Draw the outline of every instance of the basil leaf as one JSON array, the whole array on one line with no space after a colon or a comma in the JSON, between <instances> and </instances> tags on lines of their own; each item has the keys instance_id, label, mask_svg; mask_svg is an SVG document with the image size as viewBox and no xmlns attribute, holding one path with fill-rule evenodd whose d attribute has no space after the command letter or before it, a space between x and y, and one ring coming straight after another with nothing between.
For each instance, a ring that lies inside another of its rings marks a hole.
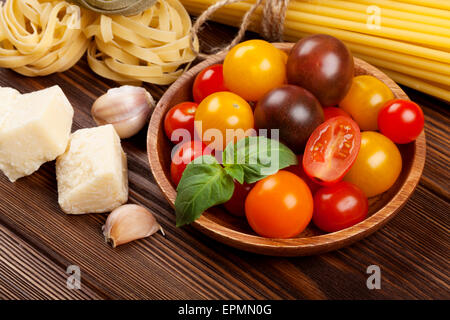
<instances>
[{"instance_id":1,"label":"basil leaf","mask_svg":"<svg viewBox=\"0 0 450 320\"><path fill-rule=\"evenodd\" d=\"M235 164L237 165L233 165L225 166L225 168L224 168L228 175L229 175L236 180L241 184L245 183L244 182L244 171L242 166Z\"/></svg>"},{"instance_id":2,"label":"basil leaf","mask_svg":"<svg viewBox=\"0 0 450 320\"><path fill-rule=\"evenodd\" d=\"M233 179L217 161L213 156L202 156L187 165L177 188L177 197L175 202L176 220L177 227L190 223L199 218L204 211L211 207L228 201L231 197L234 191L234 184Z\"/></svg>"},{"instance_id":3,"label":"basil leaf","mask_svg":"<svg viewBox=\"0 0 450 320\"><path fill-rule=\"evenodd\" d=\"M254 137L247 137L238 141L237 143L228 145L223 153L223 162L226 167L231 166L240 165L243 169L245 182L249 183L253 183L275 173L279 170L298 163L297 157L290 149L280 142L260 136Z\"/></svg>"}]
</instances>

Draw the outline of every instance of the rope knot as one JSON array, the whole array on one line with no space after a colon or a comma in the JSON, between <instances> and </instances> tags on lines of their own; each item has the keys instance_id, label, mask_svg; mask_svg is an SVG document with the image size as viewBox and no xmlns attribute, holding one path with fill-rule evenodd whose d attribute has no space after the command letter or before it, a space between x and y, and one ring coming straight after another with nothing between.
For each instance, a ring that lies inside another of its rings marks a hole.
<instances>
[{"instance_id":1,"label":"rope knot","mask_svg":"<svg viewBox=\"0 0 450 320\"><path fill-rule=\"evenodd\" d=\"M252 17L255 11L264 3L261 22L261 32L264 38L270 41L282 41L282 39L287 8L290 0L257 0L245 14L242 19L242 22L238 33L231 43L214 54L216 54L228 51L242 39L248 27L252 21ZM198 17L191 30L190 48L200 58L205 59L212 54L204 54L197 50L195 44L200 27L204 24L213 13L224 6L244 1L245 0L220 0L206 10Z\"/></svg>"}]
</instances>

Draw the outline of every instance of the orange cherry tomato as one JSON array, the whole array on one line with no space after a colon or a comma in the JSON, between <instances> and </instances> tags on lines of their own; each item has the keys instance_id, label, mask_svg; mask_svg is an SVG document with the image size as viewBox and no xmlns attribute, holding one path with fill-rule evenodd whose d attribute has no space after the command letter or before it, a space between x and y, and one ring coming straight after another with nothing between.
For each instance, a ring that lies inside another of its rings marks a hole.
<instances>
[{"instance_id":1,"label":"orange cherry tomato","mask_svg":"<svg viewBox=\"0 0 450 320\"><path fill-rule=\"evenodd\" d=\"M203 100L198 107L195 116L195 127L198 134L209 147L214 150L224 150L228 143L236 141L252 133L254 125L253 111L249 104L243 99L234 93L228 92L218 92L210 95Z\"/></svg>"},{"instance_id":2,"label":"orange cherry tomato","mask_svg":"<svg viewBox=\"0 0 450 320\"><path fill-rule=\"evenodd\" d=\"M245 204L245 212L249 224L254 231L261 236L272 238L290 238L296 236L304 230L312 219L313 209L313 198L307 184L300 178L296 175L290 172L281 170L275 174L258 181L247 197Z\"/></svg>"},{"instance_id":3,"label":"orange cherry tomato","mask_svg":"<svg viewBox=\"0 0 450 320\"><path fill-rule=\"evenodd\" d=\"M274 45L262 40L250 40L241 43L232 48L227 55L223 64L225 86L231 91L237 94L248 101L257 101L265 94L271 90L282 85L286 80L286 66L285 57Z\"/></svg>"}]
</instances>

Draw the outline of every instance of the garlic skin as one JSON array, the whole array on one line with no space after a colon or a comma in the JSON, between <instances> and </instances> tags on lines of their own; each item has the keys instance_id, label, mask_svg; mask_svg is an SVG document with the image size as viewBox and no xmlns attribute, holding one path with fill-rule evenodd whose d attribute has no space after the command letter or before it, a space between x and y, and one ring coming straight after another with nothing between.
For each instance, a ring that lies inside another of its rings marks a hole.
<instances>
[{"instance_id":1,"label":"garlic skin","mask_svg":"<svg viewBox=\"0 0 450 320\"><path fill-rule=\"evenodd\" d=\"M163 235L165 235L163 230L151 212L144 207L133 204L126 204L117 208L111 212L102 228L103 234L105 237L106 242L111 244L113 248L120 245L139 239L148 237L160 230Z\"/></svg>"},{"instance_id":2,"label":"garlic skin","mask_svg":"<svg viewBox=\"0 0 450 320\"><path fill-rule=\"evenodd\" d=\"M156 103L150 94L144 88L140 87L126 85L116 88L111 89L105 94L99 97L94 103L91 110L91 114L97 125L112 124L118 134L122 139L131 137L137 133L148 123L151 111Z\"/></svg>"}]
</instances>

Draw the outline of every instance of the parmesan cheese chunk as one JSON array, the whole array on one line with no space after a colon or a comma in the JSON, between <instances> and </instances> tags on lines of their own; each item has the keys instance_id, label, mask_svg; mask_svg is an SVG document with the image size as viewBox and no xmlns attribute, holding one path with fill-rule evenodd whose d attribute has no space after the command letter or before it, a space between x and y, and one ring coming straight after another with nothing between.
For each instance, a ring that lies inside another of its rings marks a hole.
<instances>
[{"instance_id":1,"label":"parmesan cheese chunk","mask_svg":"<svg viewBox=\"0 0 450 320\"><path fill-rule=\"evenodd\" d=\"M14 89L8 88L0 88L0 168L12 182L20 178L31 174L37 170L43 163L54 160L65 151L69 139L74 111L60 87L56 86L46 89L22 95Z\"/></svg>"},{"instance_id":2,"label":"parmesan cheese chunk","mask_svg":"<svg viewBox=\"0 0 450 320\"><path fill-rule=\"evenodd\" d=\"M72 134L67 150L63 155L59 156L56 162L56 172L58 185L59 203L64 212L70 214L98 213L109 212L128 201L128 177L126 156L121 146L120 139L112 125L105 125L98 127L79 130Z\"/></svg>"}]
</instances>

